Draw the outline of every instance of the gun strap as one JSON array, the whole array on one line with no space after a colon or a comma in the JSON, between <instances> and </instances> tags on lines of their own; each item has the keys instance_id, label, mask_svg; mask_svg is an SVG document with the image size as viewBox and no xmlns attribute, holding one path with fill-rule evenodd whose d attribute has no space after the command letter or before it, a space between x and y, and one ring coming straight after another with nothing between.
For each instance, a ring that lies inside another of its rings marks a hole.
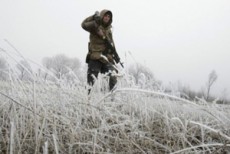
<instances>
[{"instance_id":1,"label":"gun strap","mask_svg":"<svg viewBox=\"0 0 230 154\"><path fill-rule=\"evenodd\" d=\"M90 42L88 42L88 53L91 53L90 46Z\"/></svg>"}]
</instances>

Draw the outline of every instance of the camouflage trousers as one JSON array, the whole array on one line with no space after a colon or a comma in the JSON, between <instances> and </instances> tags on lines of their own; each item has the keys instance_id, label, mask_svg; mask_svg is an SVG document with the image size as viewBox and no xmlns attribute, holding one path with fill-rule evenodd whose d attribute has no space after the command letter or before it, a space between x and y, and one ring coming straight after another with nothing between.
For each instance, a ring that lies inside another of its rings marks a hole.
<instances>
[{"instance_id":1,"label":"camouflage trousers","mask_svg":"<svg viewBox=\"0 0 230 154\"><path fill-rule=\"evenodd\" d=\"M116 77L111 75L112 74L108 72L113 72L113 71L117 72L117 71L112 64L108 63L102 63L101 61L97 60L91 60L91 58L88 62L87 80L87 81L90 86L92 86L95 82L95 77L97 78L99 73L104 73L102 74L109 73L109 89L112 90L116 84L117 83L117 79Z\"/></svg>"}]
</instances>

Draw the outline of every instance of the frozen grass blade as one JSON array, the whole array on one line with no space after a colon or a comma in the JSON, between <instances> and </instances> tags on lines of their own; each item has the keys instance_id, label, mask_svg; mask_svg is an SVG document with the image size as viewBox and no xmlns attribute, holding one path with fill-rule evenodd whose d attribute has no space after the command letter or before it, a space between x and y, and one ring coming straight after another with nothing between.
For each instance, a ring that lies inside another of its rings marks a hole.
<instances>
[{"instance_id":1,"label":"frozen grass blade","mask_svg":"<svg viewBox=\"0 0 230 154\"><path fill-rule=\"evenodd\" d=\"M0 152L2 152L2 148L1 144L3 141L2 128L0 126Z\"/></svg>"},{"instance_id":2,"label":"frozen grass blade","mask_svg":"<svg viewBox=\"0 0 230 154\"><path fill-rule=\"evenodd\" d=\"M54 134L52 134L53 139L54 143L55 151L56 154L59 154L58 146L56 138L56 135Z\"/></svg>"},{"instance_id":3,"label":"frozen grass blade","mask_svg":"<svg viewBox=\"0 0 230 154\"><path fill-rule=\"evenodd\" d=\"M96 150L95 152L96 149L96 145L97 137L97 132L95 130L93 141L93 154L95 154Z\"/></svg>"},{"instance_id":4,"label":"frozen grass blade","mask_svg":"<svg viewBox=\"0 0 230 154\"><path fill-rule=\"evenodd\" d=\"M14 126L14 122L9 123L11 124L11 128L10 131L11 129L10 134L10 154L13 154L14 152L14 134L15 130Z\"/></svg>"},{"instance_id":5,"label":"frozen grass blade","mask_svg":"<svg viewBox=\"0 0 230 154\"><path fill-rule=\"evenodd\" d=\"M43 150L44 151L43 154L48 154L48 141L46 141L44 145Z\"/></svg>"},{"instance_id":6,"label":"frozen grass blade","mask_svg":"<svg viewBox=\"0 0 230 154\"><path fill-rule=\"evenodd\" d=\"M196 146L190 147L191 148L187 148L180 150L176 151L170 154L186 153L184 152L189 151L190 151L194 149L205 147L205 148L212 147L216 147L214 146L220 147L218 146L225 147L230 147L230 144L215 143L211 144L204 144Z\"/></svg>"},{"instance_id":7,"label":"frozen grass blade","mask_svg":"<svg viewBox=\"0 0 230 154\"><path fill-rule=\"evenodd\" d=\"M204 128L209 130L215 134L216 135L218 135L229 141L230 141L230 137L226 135L220 131L218 131L212 128L200 123L194 121L190 121L190 123L198 125Z\"/></svg>"}]
</instances>

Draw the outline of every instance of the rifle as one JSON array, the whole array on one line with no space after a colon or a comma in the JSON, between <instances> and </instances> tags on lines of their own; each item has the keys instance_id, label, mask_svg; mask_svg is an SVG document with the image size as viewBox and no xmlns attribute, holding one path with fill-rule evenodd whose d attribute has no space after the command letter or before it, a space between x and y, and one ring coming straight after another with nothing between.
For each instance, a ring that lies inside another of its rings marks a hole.
<instances>
[{"instance_id":1,"label":"rifle","mask_svg":"<svg viewBox=\"0 0 230 154\"><path fill-rule=\"evenodd\" d=\"M124 68L123 64L124 63L120 62L120 58L116 51L115 47L106 37L104 40L107 47L109 49L112 51L112 55L116 63L120 63L120 65Z\"/></svg>"}]
</instances>

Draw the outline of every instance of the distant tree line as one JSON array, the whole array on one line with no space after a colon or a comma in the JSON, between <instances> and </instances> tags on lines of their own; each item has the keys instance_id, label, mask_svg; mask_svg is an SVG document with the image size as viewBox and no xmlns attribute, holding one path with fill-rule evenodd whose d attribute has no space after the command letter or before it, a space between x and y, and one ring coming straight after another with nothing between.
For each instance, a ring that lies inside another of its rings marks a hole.
<instances>
[{"instance_id":1,"label":"distant tree line","mask_svg":"<svg viewBox=\"0 0 230 154\"><path fill-rule=\"evenodd\" d=\"M32 81L34 75L35 75L45 81L65 80L68 83L79 83L86 82L86 70L87 70L85 66L81 64L80 60L77 58L69 58L63 54L59 54L52 57L46 57L42 59L42 68L39 68L35 73L29 63L25 60L19 61L16 65L16 70L12 70L16 73L18 80L28 81ZM126 73L131 77L134 84L140 88L151 90L157 90L161 89L162 85L161 81L157 80L154 76L153 72L145 66L138 63L130 65ZM180 92L179 96L190 100L194 100L197 98L202 98L207 101L211 101L215 100L215 97L211 96L210 93L213 85L216 81L218 77L214 69L208 76L208 80L204 89L200 92L196 92L190 89L189 86L178 86L177 92ZM6 60L2 56L0 59L0 80L9 80L9 76L12 71L9 66ZM225 104L229 103L226 98L227 93L224 89L222 98L218 99L217 103L221 103ZM167 87L164 92L170 92L173 90Z\"/></svg>"}]
</instances>

